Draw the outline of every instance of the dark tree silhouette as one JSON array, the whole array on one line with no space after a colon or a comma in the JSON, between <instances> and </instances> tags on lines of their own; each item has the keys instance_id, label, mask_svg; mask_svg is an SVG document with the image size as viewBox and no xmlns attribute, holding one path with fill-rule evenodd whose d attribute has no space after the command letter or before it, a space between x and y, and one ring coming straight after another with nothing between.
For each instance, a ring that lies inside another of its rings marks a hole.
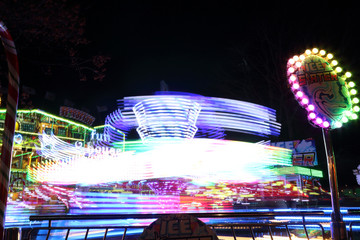
<instances>
[{"instance_id":1,"label":"dark tree silhouette","mask_svg":"<svg viewBox=\"0 0 360 240\"><path fill-rule=\"evenodd\" d=\"M90 44L90 42L85 34L86 30L86 20L82 13L86 12L86 9L91 7L91 1L45 0L26 1L8 0L0 1L0 16L2 21L4 21L13 36L17 49L21 66L29 64L34 68L38 68L38 72L47 75L52 75L57 68L69 68L75 73L80 81L85 81L89 79L93 79L97 81L103 81L105 76L106 70L105 65L110 59L109 57L101 54L95 53L91 56L87 56L82 51L84 47ZM6 75L6 67L1 65L0 70L0 74Z\"/></svg>"}]
</instances>

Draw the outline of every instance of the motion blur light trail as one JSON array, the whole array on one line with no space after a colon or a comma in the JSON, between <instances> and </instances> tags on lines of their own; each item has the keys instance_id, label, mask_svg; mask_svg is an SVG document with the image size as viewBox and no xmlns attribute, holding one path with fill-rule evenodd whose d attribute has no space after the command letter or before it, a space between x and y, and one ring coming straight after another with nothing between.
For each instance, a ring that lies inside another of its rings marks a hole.
<instances>
[{"instance_id":1,"label":"motion blur light trail","mask_svg":"<svg viewBox=\"0 0 360 240\"><path fill-rule=\"evenodd\" d=\"M171 130L166 128L167 136L175 136L184 129L185 123L185 119L189 118L188 127L194 126L194 121L196 129L195 138L201 138L224 139L226 135L225 131L239 132L244 133L267 137L271 135L278 136L280 133L280 124L276 122L275 110L263 106L247 102L223 98L205 97L206 96L184 94L175 92L170 96L171 92L161 92L160 95L156 95L127 97L118 101L119 109L106 118L105 123L126 133L132 129L140 127L138 131L143 140L150 136L153 138L163 137L165 135L153 130L154 117L157 121L156 126L172 126ZM142 132L145 125L147 126L147 134L146 138ZM189 108L192 102L193 109Z\"/></svg>"},{"instance_id":2,"label":"motion blur light trail","mask_svg":"<svg viewBox=\"0 0 360 240\"><path fill-rule=\"evenodd\" d=\"M118 153L109 150L92 154L88 154L85 148L70 146L54 136L43 135L41 139L41 146L39 153L49 160L29 170L33 181L47 183L67 185L72 184L93 184L150 179L173 178L201 179L205 182L251 182L266 179L270 179L277 175L271 170L275 166L292 166L290 150L271 146L235 141L204 139L196 139L181 141L159 141L150 145L139 144L134 151ZM144 145L147 151L141 150ZM221 158L222 164L218 164ZM140 149L138 154L136 149Z\"/></svg>"}]
</instances>

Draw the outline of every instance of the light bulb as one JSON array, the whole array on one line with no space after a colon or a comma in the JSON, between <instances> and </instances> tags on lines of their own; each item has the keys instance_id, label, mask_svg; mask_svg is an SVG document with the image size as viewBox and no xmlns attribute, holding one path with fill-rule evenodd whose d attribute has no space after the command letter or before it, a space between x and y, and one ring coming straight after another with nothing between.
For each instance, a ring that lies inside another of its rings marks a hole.
<instances>
[{"instance_id":1,"label":"light bulb","mask_svg":"<svg viewBox=\"0 0 360 240\"><path fill-rule=\"evenodd\" d=\"M316 118L316 123L318 124L320 124L324 121L320 118Z\"/></svg>"},{"instance_id":2,"label":"light bulb","mask_svg":"<svg viewBox=\"0 0 360 240\"><path fill-rule=\"evenodd\" d=\"M353 102L356 104L359 103L359 99L357 98L353 98Z\"/></svg>"},{"instance_id":3,"label":"light bulb","mask_svg":"<svg viewBox=\"0 0 360 240\"><path fill-rule=\"evenodd\" d=\"M354 106L353 109L355 112L359 112L360 110L359 106Z\"/></svg>"},{"instance_id":4,"label":"light bulb","mask_svg":"<svg viewBox=\"0 0 360 240\"><path fill-rule=\"evenodd\" d=\"M311 50L307 49L305 52L305 54L310 55L311 54Z\"/></svg>"},{"instance_id":5,"label":"light bulb","mask_svg":"<svg viewBox=\"0 0 360 240\"><path fill-rule=\"evenodd\" d=\"M299 56L296 55L292 58L296 61L300 60L299 59Z\"/></svg>"},{"instance_id":6,"label":"light bulb","mask_svg":"<svg viewBox=\"0 0 360 240\"><path fill-rule=\"evenodd\" d=\"M311 113L307 116L311 119L315 119L316 118L316 114L312 112L313 113Z\"/></svg>"},{"instance_id":7,"label":"light bulb","mask_svg":"<svg viewBox=\"0 0 360 240\"><path fill-rule=\"evenodd\" d=\"M313 48L312 51L312 52L316 54L320 51L316 48Z\"/></svg>"},{"instance_id":8,"label":"light bulb","mask_svg":"<svg viewBox=\"0 0 360 240\"><path fill-rule=\"evenodd\" d=\"M340 122L335 122L335 127L340 128L342 127L342 123Z\"/></svg>"},{"instance_id":9,"label":"light bulb","mask_svg":"<svg viewBox=\"0 0 360 240\"><path fill-rule=\"evenodd\" d=\"M349 72L346 72L345 75L347 78L351 77L353 75Z\"/></svg>"},{"instance_id":10,"label":"light bulb","mask_svg":"<svg viewBox=\"0 0 360 240\"><path fill-rule=\"evenodd\" d=\"M296 76L295 75L291 75L290 77L290 81L293 82L296 80Z\"/></svg>"},{"instance_id":11,"label":"light bulb","mask_svg":"<svg viewBox=\"0 0 360 240\"><path fill-rule=\"evenodd\" d=\"M309 103L309 100L307 98L303 98L301 101L303 105L304 104L305 105Z\"/></svg>"},{"instance_id":12,"label":"light bulb","mask_svg":"<svg viewBox=\"0 0 360 240\"><path fill-rule=\"evenodd\" d=\"M355 95L357 93L356 89L351 89L350 92L350 94Z\"/></svg>"},{"instance_id":13,"label":"light bulb","mask_svg":"<svg viewBox=\"0 0 360 240\"><path fill-rule=\"evenodd\" d=\"M323 56L327 53L326 52L325 50L320 50L320 55Z\"/></svg>"},{"instance_id":14,"label":"light bulb","mask_svg":"<svg viewBox=\"0 0 360 240\"><path fill-rule=\"evenodd\" d=\"M326 128L330 126L329 122L325 121L323 123L323 127L325 127Z\"/></svg>"},{"instance_id":15,"label":"light bulb","mask_svg":"<svg viewBox=\"0 0 360 240\"><path fill-rule=\"evenodd\" d=\"M351 88L355 87L355 83L354 82L350 82L349 81L348 86Z\"/></svg>"},{"instance_id":16,"label":"light bulb","mask_svg":"<svg viewBox=\"0 0 360 240\"><path fill-rule=\"evenodd\" d=\"M335 66L339 63L338 62L337 60L333 60L332 62L331 60L331 63L334 67Z\"/></svg>"},{"instance_id":17,"label":"light bulb","mask_svg":"<svg viewBox=\"0 0 360 240\"><path fill-rule=\"evenodd\" d=\"M315 109L314 105L310 104L309 106L308 104L308 110L313 111Z\"/></svg>"},{"instance_id":18,"label":"light bulb","mask_svg":"<svg viewBox=\"0 0 360 240\"><path fill-rule=\"evenodd\" d=\"M333 57L333 54L329 53L328 55L327 53L327 58L330 59L334 58Z\"/></svg>"},{"instance_id":19,"label":"light bulb","mask_svg":"<svg viewBox=\"0 0 360 240\"><path fill-rule=\"evenodd\" d=\"M339 73L340 72L342 71L342 68L340 67L336 67L335 71Z\"/></svg>"}]
</instances>

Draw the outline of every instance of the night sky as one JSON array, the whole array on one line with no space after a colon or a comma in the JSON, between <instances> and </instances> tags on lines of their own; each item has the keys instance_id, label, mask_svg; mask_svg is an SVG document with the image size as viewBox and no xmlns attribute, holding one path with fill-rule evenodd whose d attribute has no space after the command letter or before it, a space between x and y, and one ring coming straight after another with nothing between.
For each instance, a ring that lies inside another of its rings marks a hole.
<instances>
[{"instance_id":1,"label":"night sky","mask_svg":"<svg viewBox=\"0 0 360 240\"><path fill-rule=\"evenodd\" d=\"M264 5L263 1L226 1L112 1L91 1L91 5L83 13L87 20L86 35L91 42L82 52L86 54L101 52L111 57L111 61L107 65L107 73L103 82L87 81L83 83L65 71L60 71L50 77L45 77L28 66L21 66L21 84L35 88L38 95L34 96L35 107L57 114L65 99L71 100L76 108L89 110L97 119L97 123L102 124L107 112L97 112L97 106L106 106L110 112L116 107L116 100L126 96L149 95L160 90L160 82L165 81L171 91L189 92L209 96L229 98L253 102L271 107L280 112L278 122L282 123L284 133L276 140L285 141L314 137L319 152L318 156L321 168L326 167L321 131L311 126L306 119L306 113L290 95L280 102L273 100L279 96L277 85L272 86L273 94L269 94L265 79L270 78L286 82L285 69L288 58L309 48L317 47L333 53L343 68L353 73L353 80L360 85L359 56L358 12L356 6L331 5L326 1L277 2L273 1ZM360 132L358 120L332 132L334 148L338 169L340 185L357 185L352 172L360 163L357 150L360 146L357 140ZM47 90L56 94L56 101L50 102L42 98ZM283 119L284 111L294 112L290 122Z\"/></svg>"}]
</instances>

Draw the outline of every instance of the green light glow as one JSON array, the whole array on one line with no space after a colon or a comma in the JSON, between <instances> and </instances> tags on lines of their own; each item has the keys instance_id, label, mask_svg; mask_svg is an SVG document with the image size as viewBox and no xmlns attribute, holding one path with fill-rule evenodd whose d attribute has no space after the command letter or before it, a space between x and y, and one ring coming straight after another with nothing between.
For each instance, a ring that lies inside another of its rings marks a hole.
<instances>
[{"instance_id":1,"label":"green light glow","mask_svg":"<svg viewBox=\"0 0 360 240\"><path fill-rule=\"evenodd\" d=\"M17 110L17 114L22 113L27 114L36 113L42 115L46 117L50 117L56 120L57 120L68 123L74 125L78 127L81 127L85 129L90 131L94 130L94 129L83 124L78 123L74 121L68 120L69 119L59 117L55 115L50 114L38 109L35 109L31 110ZM0 109L0 113L6 113L6 109Z\"/></svg>"},{"instance_id":2,"label":"green light glow","mask_svg":"<svg viewBox=\"0 0 360 240\"><path fill-rule=\"evenodd\" d=\"M341 128L342 127L342 123L340 122L336 122L335 125L337 128Z\"/></svg>"},{"instance_id":3,"label":"green light glow","mask_svg":"<svg viewBox=\"0 0 360 240\"><path fill-rule=\"evenodd\" d=\"M279 175L288 175L297 174L314 177L323 178L323 174L321 170L317 170L304 167L296 166L290 166L292 167L287 167L277 168L273 169L276 174Z\"/></svg>"}]
</instances>

